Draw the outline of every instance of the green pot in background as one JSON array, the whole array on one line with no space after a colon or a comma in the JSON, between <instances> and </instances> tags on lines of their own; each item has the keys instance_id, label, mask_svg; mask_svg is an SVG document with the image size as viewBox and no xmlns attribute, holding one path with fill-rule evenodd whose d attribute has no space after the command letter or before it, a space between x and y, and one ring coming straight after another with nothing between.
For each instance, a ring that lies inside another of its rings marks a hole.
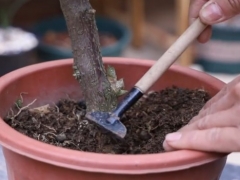
<instances>
[{"instance_id":1,"label":"green pot in background","mask_svg":"<svg viewBox=\"0 0 240 180\"><path fill-rule=\"evenodd\" d=\"M70 58L72 57L72 50L68 48L61 47L47 44L42 41L43 36L50 30L52 31L59 32L66 32L67 30L66 24L65 20L63 16L60 16L37 23L32 29L32 32L39 38L38 54L41 60L45 61L52 60ZM115 36L117 40L116 42L108 46L101 47L101 50L102 56L120 56L123 50L127 47L131 40L131 33L129 29L122 24L114 20L106 18L101 17L97 17L96 19L96 23L98 28L98 31L104 33L109 33Z\"/></svg>"}]
</instances>

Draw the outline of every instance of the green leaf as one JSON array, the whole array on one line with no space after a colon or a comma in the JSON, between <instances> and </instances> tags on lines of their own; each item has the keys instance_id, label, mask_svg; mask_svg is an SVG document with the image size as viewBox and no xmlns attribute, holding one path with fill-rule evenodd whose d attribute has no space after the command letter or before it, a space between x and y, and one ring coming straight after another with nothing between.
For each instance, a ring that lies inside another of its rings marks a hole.
<instances>
[{"instance_id":1,"label":"green leaf","mask_svg":"<svg viewBox=\"0 0 240 180\"><path fill-rule=\"evenodd\" d=\"M17 105L20 109L22 107L23 103L21 99L17 99L16 102Z\"/></svg>"},{"instance_id":2,"label":"green leaf","mask_svg":"<svg viewBox=\"0 0 240 180\"><path fill-rule=\"evenodd\" d=\"M116 81L116 88L121 89L125 88L124 87L124 83L123 79L118 79L120 80Z\"/></svg>"},{"instance_id":3,"label":"green leaf","mask_svg":"<svg viewBox=\"0 0 240 180\"><path fill-rule=\"evenodd\" d=\"M107 77L111 85L111 87L118 97L119 96L120 96L126 93L128 91L124 90L123 91L124 85L124 80L122 79L117 80L117 77L116 72L114 67L110 66L108 66L107 69Z\"/></svg>"},{"instance_id":4,"label":"green leaf","mask_svg":"<svg viewBox=\"0 0 240 180\"><path fill-rule=\"evenodd\" d=\"M107 76L113 78L113 79L117 79L117 75L116 74L115 68L111 66L108 66L107 69Z\"/></svg>"},{"instance_id":5,"label":"green leaf","mask_svg":"<svg viewBox=\"0 0 240 180\"><path fill-rule=\"evenodd\" d=\"M125 90L120 90L117 94L117 96L121 96L127 93L129 91Z\"/></svg>"}]
</instances>

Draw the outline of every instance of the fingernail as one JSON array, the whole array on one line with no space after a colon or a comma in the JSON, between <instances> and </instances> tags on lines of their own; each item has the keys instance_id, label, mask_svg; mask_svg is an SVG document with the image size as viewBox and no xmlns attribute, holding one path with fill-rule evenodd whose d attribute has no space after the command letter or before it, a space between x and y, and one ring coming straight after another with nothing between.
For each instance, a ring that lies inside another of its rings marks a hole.
<instances>
[{"instance_id":1,"label":"fingernail","mask_svg":"<svg viewBox=\"0 0 240 180\"><path fill-rule=\"evenodd\" d=\"M177 132L175 133L173 133L167 134L165 140L168 141L176 141L180 139L182 135L181 133Z\"/></svg>"},{"instance_id":2,"label":"fingernail","mask_svg":"<svg viewBox=\"0 0 240 180\"><path fill-rule=\"evenodd\" d=\"M203 8L200 13L201 17L206 21L209 23L213 23L217 21L223 17L223 14L221 9L216 2L210 2L210 3L203 7Z\"/></svg>"}]
</instances>

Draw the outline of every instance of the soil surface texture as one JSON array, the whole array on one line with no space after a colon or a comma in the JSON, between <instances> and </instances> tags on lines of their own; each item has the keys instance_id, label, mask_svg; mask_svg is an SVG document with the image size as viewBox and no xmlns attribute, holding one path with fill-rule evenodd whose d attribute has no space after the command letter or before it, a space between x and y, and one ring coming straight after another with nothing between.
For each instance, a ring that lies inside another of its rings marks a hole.
<instances>
[{"instance_id":1,"label":"soil surface texture","mask_svg":"<svg viewBox=\"0 0 240 180\"><path fill-rule=\"evenodd\" d=\"M157 92L153 92L149 93L142 98L129 110L125 114L121 120L127 128L128 132L124 140L120 140L113 137L100 129L94 124L85 119L86 107L84 101L79 102L69 99L63 99L55 105L46 105L35 109L28 108L21 110L21 113L18 113L20 107L14 107L14 113L5 117L5 122L15 129L23 134L42 142L57 146L76 150L101 153L122 154L147 154L164 152L162 144L167 133L175 132L190 121L201 109L210 98L209 94L205 91L201 89L192 90L175 87L170 87Z\"/></svg>"}]
</instances>

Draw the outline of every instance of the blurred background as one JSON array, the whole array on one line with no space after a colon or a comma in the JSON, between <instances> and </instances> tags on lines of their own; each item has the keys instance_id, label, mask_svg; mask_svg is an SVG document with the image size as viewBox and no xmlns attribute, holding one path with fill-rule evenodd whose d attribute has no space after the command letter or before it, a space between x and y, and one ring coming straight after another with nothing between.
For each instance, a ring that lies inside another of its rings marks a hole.
<instances>
[{"instance_id":1,"label":"blurred background","mask_svg":"<svg viewBox=\"0 0 240 180\"><path fill-rule=\"evenodd\" d=\"M165 1L153 0L89 0L96 11L96 20L99 32L102 56L119 57L125 57L143 59L157 60L164 52L188 26L188 10L190 0L169 0ZM0 76L18 68L28 65L48 61L72 57L71 46L62 12L60 7L59 0L39 1L41 0L0 0ZM213 34L209 42L205 44L200 44L196 42L183 53L176 63L182 66L186 66L210 74L227 83L237 76L240 72L240 17L236 17L228 21L213 26ZM228 157L228 164L225 169L221 180L240 180L240 154L234 153ZM0 156L0 179L5 180L5 166L3 157Z\"/></svg>"},{"instance_id":2,"label":"blurred background","mask_svg":"<svg viewBox=\"0 0 240 180\"><path fill-rule=\"evenodd\" d=\"M96 20L99 32L102 56L108 56L131 57L133 58L157 60L162 54L188 26L188 10L190 0L170 0L166 1L150 0L89 0L96 11ZM53 0L44 2L37 0L0 0L0 28L0 46L0 76L12 70L29 64L52 60L68 58L72 57L71 46L62 12L60 7L59 0ZM207 44L200 44L196 42L180 57L176 63L185 66L201 70L223 79L223 81L228 82L240 72L240 42L240 17L236 17L229 21L214 26L212 39ZM18 60L16 63L16 56Z\"/></svg>"}]
</instances>

